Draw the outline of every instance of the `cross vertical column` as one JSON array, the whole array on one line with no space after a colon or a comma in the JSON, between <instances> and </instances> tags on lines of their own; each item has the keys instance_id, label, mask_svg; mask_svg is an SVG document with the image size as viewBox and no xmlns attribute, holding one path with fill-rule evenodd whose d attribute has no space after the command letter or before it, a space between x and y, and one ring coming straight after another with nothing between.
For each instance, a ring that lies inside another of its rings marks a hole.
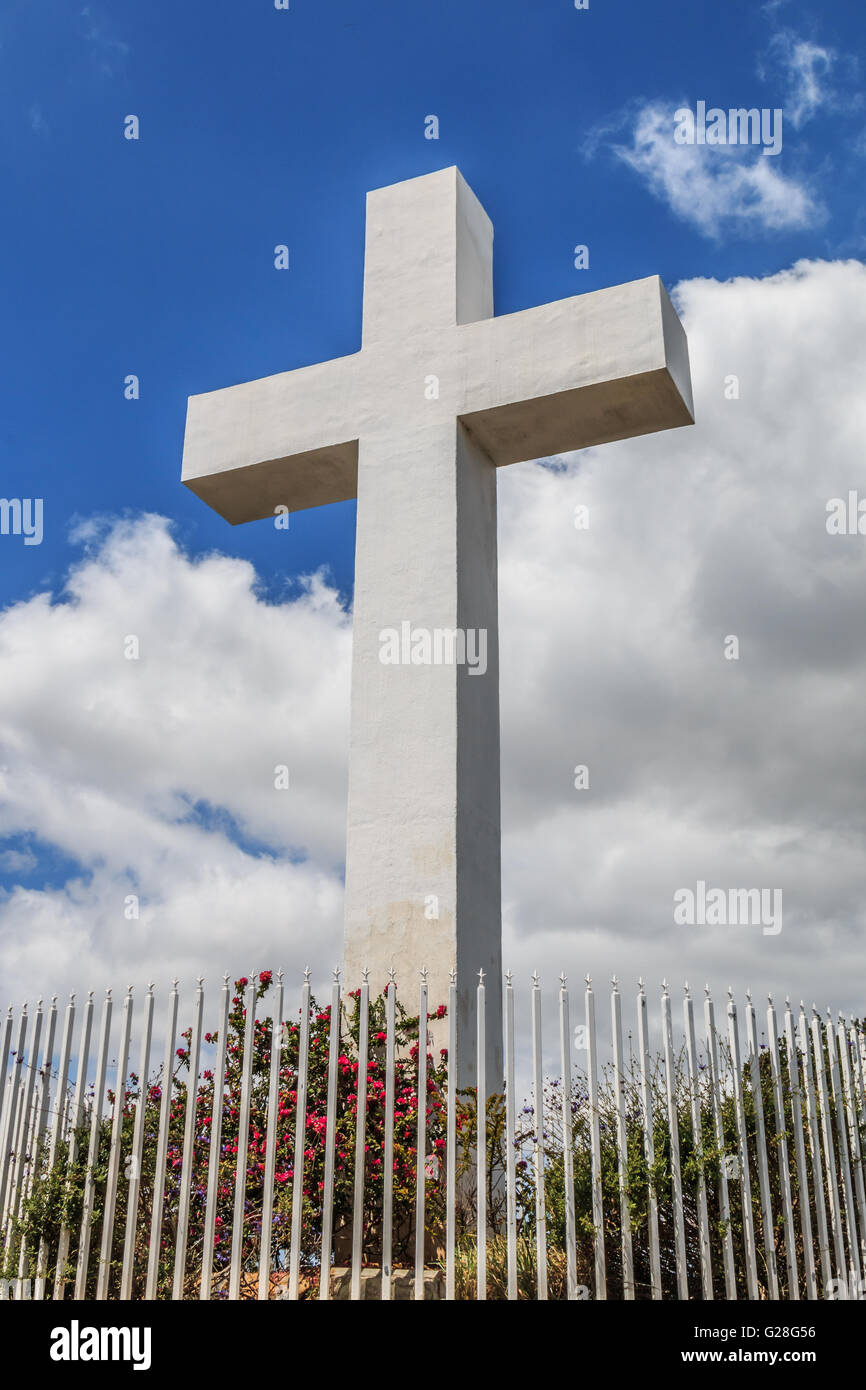
<instances>
[{"instance_id":1,"label":"cross vertical column","mask_svg":"<svg viewBox=\"0 0 866 1390\"><path fill-rule=\"evenodd\" d=\"M390 383L383 419L361 436L359 450L345 924L346 977L353 982L369 966L373 989L382 990L393 964L399 985L414 986L421 964L430 970L430 1006L447 1001L450 969L458 970L458 1085L474 1085L475 988L480 967L492 982L487 1020L487 1065L491 1088L501 1080L501 931L496 467L455 417L454 351L444 351L442 330L492 314L492 227L456 169L382 191L368 198L364 349L401 341L399 380ZM402 633L407 622L414 632L465 634L472 657L485 656L486 670L466 664L383 664L384 632Z\"/></svg>"}]
</instances>

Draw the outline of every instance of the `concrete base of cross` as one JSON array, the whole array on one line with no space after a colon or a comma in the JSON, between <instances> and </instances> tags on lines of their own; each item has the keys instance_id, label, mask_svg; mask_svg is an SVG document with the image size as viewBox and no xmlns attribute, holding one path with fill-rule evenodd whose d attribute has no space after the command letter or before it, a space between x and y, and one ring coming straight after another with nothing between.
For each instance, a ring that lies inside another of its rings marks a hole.
<instances>
[{"instance_id":1,"label":"concrete base of cross","mask_svg":"<svg viewBox=\"0 0 866 1390\"><path fill-rule=\"evenodd\" d=\"M391 1295L393 1301L414 1301L415 1269L395 1269L392 1273ZM330 1298L336 1301L348 1301L351 1296L352 1270L346 1267L334 1267L331 1271ZM380 1268L371 1267L361 1270L360 1300L381 1300L382 1288L382 1272ZM445 1272L440 1269L424 1269L424 1300L445 1300Z\"/></svg>"}]
</instances>

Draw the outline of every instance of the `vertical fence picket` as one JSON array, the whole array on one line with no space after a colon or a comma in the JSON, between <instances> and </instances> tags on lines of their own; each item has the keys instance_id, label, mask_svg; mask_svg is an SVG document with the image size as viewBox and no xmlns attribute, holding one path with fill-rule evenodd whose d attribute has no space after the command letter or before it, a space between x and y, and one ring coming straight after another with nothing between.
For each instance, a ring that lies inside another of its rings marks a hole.
<instances>
[{"instance_id":1,"label":"vertical fence picket","mask_svg":"<svg viewBox=\"0 0 866 1390\"><path fill-rule=\"evenodd\" d=\"M37 1159L42 1148L50 1114L51 1104L51 1083L57 1020L56 993L52 998L49 1016L48 1029L37 1086L39 1094L39 1116L36 1129L34 1149L31 1159L28 1192L32 1190L32 1185Z\"/></svg>"},{"instance_id":2,"label":"vertical fence picket","mask_svg":"<svg viewBox=\"0 0 866 1390\"><path fill-rule=\"evenodd\" d=\"M479 984L476 991L476 1226L476 1299L485 1302L487 1294L487 1229L488 1223L486 1177L487 1138L486 1117L486 1026L485 1019L486 995L483 970L479 970Z\"/></svg>"},{"instance_id":3,"label":"vertical fence picket","mask_svg":"<svg viewBox=\"0 0 866 1390\"><path fill-rule=\"evenodd\" d=\"M384 1146L382 1250L381 1267L381 1299L389 1302L392 1295L393 1224L394 1110L395 1088L395 1020L396 988L394 968L390 969L386 997L385 1127Z\"/></svg>"},{"instance_id":4,"label":"vertical fence picket","mask_svg":"<svg viewBox=\"0 0 866 1390\"><path fill-rule=\"evenodd\" d=\"M855 1084L856 1110L859 1117L866 1109L866 1079L864 1079L864 1057L866 1057L866 1046L861 1030L852 1022L849 1026L848 1035L852 1053Z\"/></svg>"},{"instance_id":5,"label":"vertical fence picket","mask_svg":"<svg viewBox=\"0 0 866 1390\"><path fill-rule=\"evenodd\" d=\"M246 1202L247 1170L255 1032L255 1021L257 998L256 973L254 970L247 979L245 1005L244 1048L243 1054L236 1163L229 1279L229 1301L240 1300L243 1262L243 1244L246 1221Z\"/></svg>"},{"instance_id":6,"label":"vertical fence picket","mask_svg":"<svg viewBox=\"0 0 866 1390\"><path fill-rule=\"evenodd\" d=\"M825 1028L826 1043L837 1135L837 1141L846 1227L848 1234L848 1271L850 1275L849 1297L859 1298L861 1271L860 1242L857 1214L850 1162L848 1133L841 1087L838 1052L831 1013L828 1008Z\"/></svg>"},{"instance_id":7,"label":"vertical fence picket","mask_svg":"<svg viewBox=\"0 0 866 1390\"><path fill-rule=\"evenodd\" d=\"M807 1023L804 1002L800 1002L798 1033L798 1048L802 1062L803 1084L806 1101L807 1122L813 1179L813 1190L815 1203L823 1290L826 1295L833 1273L831 1261L820 1136L818 1125L813 1073Z\"/></svg>"},{"instance_id":8,"label":"vertical fence picket","mask_svg":"<svg viewBox=\"0 0 866 1390\"><path fill-rule=\"evenodd\" d=\"M217 1037L217 1052L215 1060L209 1143L208 1175L203 1240L202 1268L200 1286L200 1300L207 1301L211 1298L215 1252L217 1210L219 1195L219 1172L222 1149L222 1131L225 1096L225 1074L227 1051L227 1038L231 995L228 973L225 973L221 998L220 1024Z\"/></svg>"},{"instance_id":9,"label":"vertical fence picket","mask_svg":"<svg viewBox=\"0 0 866 1390\"><path fill-rule=\"evenodd\" d=\"M14 1019L14 1012L12 1003L10 1002L3 1026L2 1039L0 1043L0 1127L2 1125L6 1101L7 1081L7 1070L9 1061Z\"/></svg>"},{"instance_id":10,"label":"vertical fence picket","mask_svg":"<svg viewBox=\"0 0 866 1390\"><path fill-rule=\"evenodd\" d=\"M307 967L302 989L296 1107L293 1160L293 1184L289 1284L289 1299L297 1300L299 1293L299 1275L301 1236L303 1212L303 1187L305 1166L307 1101L310 1025L310 971Z\"/></svg>"},{"instance_id":11,"label":"vertical fence picket","mask_svg":"<svg viewBox=\"0 0 866 1390\"><path fill-rule=\"evenodd\" d=\"M506 1240L507 1262L507 1299L513 1301L518 1298L517 1263L516 1167L516 1132L515 1061L514 1028L514 996L512 972L508 971L506 975L505 1008L506 1115Z\"/></svg>"},{"instance_id":12,"label":"vertical fence picket","mask_svg":"<svg viewBox=\"0 0 866 1390\"><path fill-rule=\"evenodd\" d=\"M356 1104L355 1163L354 1184L352 1250L351 1300L358 1301L361 1297L361 1283L364 1237L364 1207L366 1152L366 1126L369 1026L369 974L365 968L359 996L359 1035Z\"/></svg>"},{"instance_id":13,"label":"vertical fence picket","mask_svg":"<svg viewBox=\"0 0 866 1390\"><path fill-rule=\"evenodd\" d=\"M146 994L139 1063L139 1093L136 1109L131 1152L129 1156L127 1179L127 1214L121 1275L120 1300L130 1300L132 1296L135 1251L141 1188L141 1176L144 1141L144 1131L149 1090L149 1073L154 1007L153 983L149 982Z\"/></svg>"},{"instance_id":14,"label":"vertical fence picket","mask_svg":"<svg viewBox=\"0 0 866 1390\"><path fill-rule=\"evenodd\" d=\"M38 1001L32 1030L33 1035L26 1063L22 1063L23 1073L17 1113L3 1221L6 1227L6 1252L10 1249L23 1181L26 1158L28 1133L31 1117L35 1080L38 1073L39 1051L44 1017L41 997Z\"/></svg>"},{"instance_id":15,"label":"vertical fence picket","mask_svg":"<svg viewBox=\"0 0 866 1390\"><path fill-rule=\"evenodd\" d=\"M26 1139L26 1131L29 1123L32 1095L30 1077L33 1067L29 1061L22 1064L23 1072L20 1083L15 1116L14 1132L11 1137L6 1194L0 1219L0 1229L3 1233L3 1256L8 1255L13 1236L15 1212L17 1208L20 1176Z\"/></svg>"},{"instance_id":16,"label":"vertical fence picket","mask_svg":"<svg viewBox=\"0 0 866 1390\"><path fill-rule=\"evenodd\" d=\"M6 1221L6 1233L4 1255L7 1260L10 1256L16 1232L16 1221L26 1194L34 1134L38 1115L38 1095L35 1087L31 1087L28 1103L20 1118L16 1143L16 1162ZM22 1276L21 1267L21 1256L24 1248L19 1244L19 1280ZM38 1073L38 1065L34 1063L29 1065L29 1071Z\"/></svg>"},{"instance_id":17,"label":"vertical fence picket","mask_svg":"<svg viewBox=\"0 0 866 1390\"><path fill-rule=\"evenodd\" d=\"M678 1299L688 1300L688 1284L685 1245L685 1234L676 1091L676 1061L673 1050L671 1014L671 1003L667 983L663 980L661 1006L671 1164L673 1216Z\"/></svg>"},{"instance_id":18,"label":"vertical fence picket","mask_svg":"<svg viewBox=\"0 0 866 1390\"><path fill-rule=\"evenodd\" d=\"M416 1176L414 1300L419 1301L424 1300L424 1284L426 1217L426 1120L427 1098L428 977L426 968L422 968L420 974L418 1032L418 1070L416 1136Z\"/></svg>"},{"instance_id":19,"label":"vertical fence picket","mask_svg":"<svg viewBox=\"0 0 866 1390\"><path fill-rule=\"evenodd\" d=\"M192 1179L197 1121L198 1083L204 997L203 978L199 976L195 1000L193 1025L187 1048L189 1059L184 1131L175 1244L175 1257L173 1275L172 1300L183 1300L185 1283Z\"/></svg>"},{"instance_id":20,"label":"vertical fence picket","mask_svg":"<svg viewBox=\"0 0 866 1390\"><path fill-rule=\"evenodd\" d=\"M755 1011L751 999L751 991L747 990L746 1020L749 1068L756 1127L755 1140L760 1200L762 1217L762 1233L770 1299L776 1302L779 1298L779 1289L775 1245L775 1232L770 1191L760 1065L760 1056L757 1039Z\"/></svg>"},{"instance_id":21,"label":"vertical fence picket","mask_svg":"<svg viewBox=\"0 0 866 1390\"><path fill-rule=\"evenodd\" d=\"M67 1168L70 1174L67 1190L71 1184L71 1174L77 1159L79 1134L83 1121L86 1081L88 1071L93 1014L93 992L89 990L87 1002L84 1009L76 1072L76 1079L69 1131ZM71 1229L65 1223L60 1227L53 1293L53 1301L62 1301L65 1295L67 1261L71 1236Z\"/></svg>"},{"instance_id":22,"label":"vertical fence picket","mask_svg":"<svg viewBox=\"0 0 866 1390\"><path fill-rule=\"evenodd\" d=\"M266 1124L265 1156L258 1284L258 1300L268 1300L270 1291L271 1258L277 1134L279 1123L279 1086L282 1051L283 997L283 972L278 970L272 1021L268 1100ZM333 1149L331 1149L331 1182L333 1186ZM326 1194L330 1191L326 1166L325 1187ZM323 1271L329 1268L330 1259L326 1267L323 1261Z\"/></svg>"},{"instance_id":23,"label":"vertical fence picket","mask_svg":"<svg viewBox=\"0 0 866 1390\"><path fill-rule=\"evenodd\" d=\"M54 1106L51 1119L48 1160L48 1171L52 1171L57 1159L57 1152L61 1137L71 1055L75 1013L75 996L72 992L66 1009L60 1051ZM37 1271L34 1292L34 1301L44 1300L49 1256L48 1240L43 1236L40 1241L37 1263Z\"/></svg>"},{"instance_id":24,"label":"vertical fence picket","mask_svg":"<svg viewBox=\"0 0 866 1390\"><path fill-rule=\"evenodd\" d=\"M703 1140L701 1113L701 1098L695 1034L693 1003L687 982L684 987L683 1016L686 1045L689 1083L688 1087L692 1135L698 1171L697 1190L698 1226L702 1292L704 1300L710 1301L714 1298Z\"/></svg>"},{"instance_id":25,"label":"vertical fence picket","mask_svg":"<svg viewBox=\"0 0 866 1390\"><path fill-rule=\"evenodd\" d=\"M776 1013L771 994L768 998L767 1021L768 1047L771 1069L775 1132L773 1140L777 1155L784 1230L787 1279L787 1296L789 1300L799 1301L799 1279L796 1256L789 1158L786 1134L786 1123Z\"/></svg>"},{"instance_id":26,"label":"vertical fence picket","mask_svg":"<svg viewBox=\"0 0 866 1390\"><path fill-rule=\"evenodd\" d=\"M19 1107L22 1100L25 1073L24 1060L29 1023L28 1006L25 1001L20 1012L18 1031L11 1070L8 1081L7 1098L4 1108L0 1155L0 1232L5 1228L7 1201L12 1173L17 1131Z\"/></svg>"},{"instance_id":27,"label":"vertical fence picket","mask_svg":"<svg viewBox=\"0 0 866 1390\"><path fill-rule=\"evenodd\" d=\"M341 1023L341 1000L340 969L333 971L331 995L328 1064L328 1084L326 1118L326 1141L321 1254L320 1259L320 1300L327 1301L330 1297L330 1276L332 1256L337 1092L338 1085Z\"/></svg>"},{"instance_id":28,"label":"vertical fence picket","mask_svg":"<svg viewBox=\"0 0 866 1390\"><path fill-rule=\"evenodd\" d=\"M95 1170L99 1151L103 1101L105 1089L112 1008L111 991L109 988L104 1002L97 1054L97 1063L90 1123L89 1140L76 1271L75 1292L76 1301L85 1298L88 1273L91 1235L95 1196Z\"/></svg>"},{"instance_id":29,"label":"vertical fence picket","mask_svg":"<svg viewBox=\"0 0 866 1390\"><path fill-rule=\"evenodd\" d=\"M837 1028L837 1042L841 1062L845 1109L848 1127L849 1148L855 1196L859 1220L861 1257L866 1262L866 1193L864 1186L862 1154L852 1067L848 1034L843 1017L840 1013Z\"/></svg>"},{"instance_id":30,"label":"vertical fence picket","mask_svg":"<svg viewBox=\"0 0 866 1390\"><path fill-rule=\"evenodd\" d=\"M709 985L705 985L704 1015L706 1039L706 1049L715 1140L719 1155L718 1175L719 1193L719 1220L721 1228L722 1253L726 1295L726 1300L736 1300L737 1292L728 1182L726 1143L723 1120L721 1094L720 1052L714 1010Z\"/></svg>"},{"instance_id":31,"label":"vertical fence picket","mask_svg":"<svg viewBox=\"0 0 866 1390\"><path fill-rule=\"evenodd\" d=\"M622 1034L621 997L615 975L612 979L611 1004L616 1122L617 1163L620 1210L621 1252L623 1275L623 1299L632 1301L635 1295L630 1206L628 1192L628 1145L626 1121L625 1083Z\"/></svg>"},{"instance_id":32,"label":"vertical fence picket","mask_svg":"<svg viewBox=\"0 0 866 1390\"><path fill-rule=\"evenodd\" d=\"M576 1300L578 1295L576 1260L576 1230L573 1153L571 1050L571 1040L569 1000L565 973L560 975L560 990L559 994L561 1090L563 1152L563 1171L565 1194L565 1230L568 1300Z\"/></svg>"},{"instance_id":33,"label":"vertical fence picket","mask_svg":"<svg viewBox=\"0 0 866 1390\"><path fill-rule=\"evenodd\" d=\"M456 1194L456 1085L457 1063L457 993L456 972L452 967L450 974L448 1013L449 1023L446 1123L446 1301L455 1299Z\"/></svg>"},{"instance_id":34,"label":"vertical fence picket","mask_svg":"<svg viewBox=\"0 0 866 1390\"><path fill-rule=\"evenodd\" d=\"M750 1172L743 1090L743 1078L736 1006L733 1000L733 993L730 987L727 1009L731 1060L733 1097L737 1131L746 1273L748 1297L753 1300L759 1298L754 1223L752 1205Z\"/></svg>"},{"instance_id":35,"label":"vertical fence picket","mask_svg":"<svg viewBox=\"0 0 866 1390\"><path fill-rule=\"evenodd\" d=\"M123 1116L125 1107L126 1078L132 1019L132 984L124 999L112 1121L105 1193L103 1207L101 1247L97 1277L96 1298L102 1301L108 1297L112 1253L115 1233L114 1224L121 1153Z\"/></svg>"},{"instance_id":36,"label":"vertical fence picket","mask_svg":"<svg viewBox=\"0 0 866 1390\"><path fill-rule=\"evenodd\" d=\"M824 1150L825 1166L837 1276L847 1284L847 1275L840 1199L825 1062L823 1030L817 1008L813 1002L812 1011L811 1032L813 1060Z\"/></svg>"},{"instance_id":37,"label":"vertical fence picket","mask_svg":"<svg viewBox=\"0 0 866 1390\"><path fill-rule=\"evenodd\" d=\"M14 1138L18 1101L21 1088L22 1065L28 1025L27 1003L25 1001L20 1012L16 1046L11 1053L11 1066L8 1076L3 1075L3 1106L0 1121L0 1235L3 1230L6 1201L6 1192Z\"/></svg>"},{"instance_id":38,"label":"vertical fence picket","mask_svg":"<svg viewBox=\"0 0 866 1390\"><path fill-rule=\"evenodd\" d=\"M585 1013L587 1041L587 1066L590 1142L594 1255L595 1295L597 1300L607 1300L606 1278L606 1260L604 1240L604 1225L599 1103L597 1065L597 1045L595 1025L595 1006L590 974L586 974Z\"/></svg>"},{"instance_id":39,"label":"vertical fence picket","mask_svg":"<svg viewBox=\"0 0 866 1390\"><path fill-rule=\"evenodd\" d=\"M155 1163L154 1187L152 1203L145 1299L149 1301L156 1299L159 1275L159 1267L162 1250L162 1237L167 1154L169 1137L169 1124L171 1109L178 1007L178 980L175 979L169 996L164 1058L160 1081L160 1113Z\"/></svg>"},{"instance_id":40,"label":"vertical fence picket","mask_svg":"<svg viewBox=\"0 0 866 1390\"><path fill-rule=\"evenodd\" d=\"M788 1074L798 1191L798 1199L807 1299L817 1300L817 1285L810 1204L810 1194L804 1137L803 1114L804 1099L800 1081L799 1050L795 1037L789 997L786 997L785 1022L785 1034L788 1068Z\"/></svg>"},{"instance_id":41,"label":"vertical fence picket","mask_svg":"<svg viewBox=\"0 0 866 1390\"><path fill-rule=\"evenodd\" d=\"M543 1074L541 1000L539 978L536 971L532 976L531 1011L533 1042L533 1099L535 1114L534 1168L537 1286L537 1299L543 1301L548 1298L547 1257L547 1227L545 1189L545 1104Z\"/></svg>"},{"instance_id":42,"label":"vertical fence picket","mask_svg":"<svg viewBox=\"0 0 866 1390\"><path fill-rule=\"evenodd\" d=\"M45 1133L48 1122L51 1098L51 1079L57 1018L56 993L52 998L48 1018L47 1034L33 1096L33 1117L32 1130L27 1152L27 1169L22 1190L22 1200L28 1199L37 1180L42 1157ZM18 1260L19 1296L23 1298L29 1286L24 1281L29 1278L29 1255L26 1238L22 1238Z\"/></svg>"},{"instance_id":43,"label":"vertical fence picket","mask_svg":"<svg viewBox=\"0 0 866 1390\"><path fill-rule=\"evenodd\" d=\"M662 1295L658 1214L658 1200L654 1175L655 1159L653 1094L649 1066L648 1033L646 996L642 979L640 979L637 1000L638 1043L641 1069L641 1107L643 1127L644 1153L648 1176L648 1239L650 1266L651 1295L654 1300L661 1299Z\"/></svg>"}]
</instances>

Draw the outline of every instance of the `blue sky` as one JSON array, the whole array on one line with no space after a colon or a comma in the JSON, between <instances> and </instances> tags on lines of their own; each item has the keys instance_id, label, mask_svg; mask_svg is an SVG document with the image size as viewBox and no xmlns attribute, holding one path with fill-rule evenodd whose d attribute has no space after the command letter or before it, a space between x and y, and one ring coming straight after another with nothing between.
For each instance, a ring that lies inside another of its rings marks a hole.
<instances>
[{"instance_id":1,"label":"blue sky","mask_svg":"<svg viewBox=\"0 0 866 1390\"><path fill-rule=\"evenodd\" d=\"M5 495L44 497L46 531L42 547L4 546L2 591L5 602L60 582L69 560L69 519L149 509L174 518L191 553L216 547L251 558L276 595L291 574L327 564L344 595L351 591L353 504L295 517L289 552L268 522L232 530L178 485L186 395L354 351L360 343L365 190L457 162L496 225L496 305L499 313L656 272L669 284L694 276L768 273L801 257L862 253L866 228L859 198L866 160L851 157L866 111L849 107L860 77L847 58L863 48L863 9L839 0L817 9L736 3L710 7L597 0L580 12L567 0L481 0L409 7L399 0L294 0L288 13L268 3L112 4L14 3L0 22L0 154L5 190L0 279L6 350L1 382ZM848 100L822 106L807 125L786 130L778 172L817 185L827 214L808 225L710 237L676 215L609 146L627 140L637 107L652 101L777 107L786 103L786 71L772 56L773 37L788 31L838 54L830 79ZM141 118L140 141L123 139L123 118L132 112ZM272 247L289 244L293 268L275 271ZM140 376L141 400L123 400L125 374ZM587 243L591 267L575 271L570 248ZM440 140L424 139L424 116L440 119Z\"/></svg>"},{"instance_id":2,"label":"blue sky","mask_svg":"<svg viewBox=\"0 0 866 1390\"><path fill-rule=\"evenodd\" d=\"M360 346L365 191L457 163L495 223L495 308L499 314L658 272L673 290L689 333L698 417L695 429L583 452L554 471L523 463L499 475L506 958L520 963L632 968L637 931L659 976L685 956L670 930L670 894L683 882L783 884L790 905L785 934L751 944L738 968L752 980L809 979L817 950L835 981L865 930L861 738L866 569L855 536L827 549L824 499L862 487L866 121L863 6L852 1L691 6L596 0L581 12L568 0L444 0L433 7L389 0L296 0L283 12L269 0L75 4L9 0L0 19L0 158L5 196L0 231L0 496L44 499L43 544L0 535L0 967L22 990L41 978L48 950L62 985L97 951L113 969L250 969L235 944L241 924L262 941L261 966L302 966L312 931L322 967L339 957L354 504L295 514L287 534L265 521L232 529L179 483L186 396L350 353ZM783 109L783 151L675 147L673 110L697 104ZM713 664L727 632L744 631L746 659L735 672ZM589 500L602 524L574 552L573 504ZM725 967L730 941L697 947L690 973ZM126 893L140 893L148 932L137 937L121 912ZM117 656L126 632L142 632L145 656L135 672ZM271 769L286 760L297 795L275 804ZM593 794L577 807L570 769L590 762ZM720 385L730 371L743 382L742 400L732 409ZM274 269L274 246L290 246L291 270ZM140 400L123 399L127 374L140 377ZM589 269L574 269L574 245L589 246ZM128 114L140 118L140 140L123 139ZM439 117L439 140L424 139L426 116Z\"/></svg>"}]
</instances>

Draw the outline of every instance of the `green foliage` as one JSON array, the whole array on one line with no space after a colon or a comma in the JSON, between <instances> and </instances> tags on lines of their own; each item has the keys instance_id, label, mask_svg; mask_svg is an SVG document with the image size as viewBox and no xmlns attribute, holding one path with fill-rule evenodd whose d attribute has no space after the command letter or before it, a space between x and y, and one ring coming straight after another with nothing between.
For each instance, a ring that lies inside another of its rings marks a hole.
<instances>
[{"instance_id":1,"label":"green foliage","mask_svg":"<svg viewBox=\"0 0 866 1390\"><path fill-rule=\"evenodd\" d=\"M50 1171L45 1153L40 1157L30 1196L24 1201L2 1273L13 1278L23 1249L26 1268L34 1275L40 1243L44 1241L54 1262L63 1227L71 1234L65 1277L73 1276L85 1192L89 1130L78 1132L75 1158L70 1167L70 1145L62 1146ZM144 1137L134 1241L133 1297L143 1293L151 1247L150 1216L157 1187L157 1153L163 1080L159 1071L142 1086L134 1075L124 1093L120 1175L113 1229L111 1289L117 1292L130 1197L129 1174L136 1106L144 1104ZM321 1249L325 1158L330 1010L311 1003L308 1086L303 1142L301 1265L308 1276L315 1276ZM231 1255L245 1039L247 979L240 979L231 1003L222 1089L222 1126L216 1188L214 1296L225 1296ZM418 1022L395 1001L394 1208L394 1258L406 1258L413 1246L418 1095ZM341 1014L337 1094L333 1220L336 1251L345 1253L351 1230L354 1191L359 1019L356 995L348 996ZM248 1281L258 1270L261 1248L272 1022L266 1015L254 1021L249 1140L244 1186L241 1268ZM297 1081L301 1028L299 1019L283 1023L276 1125L274 1205L269 1241L273 1269L285 1269L292 1215L296 1155ZM384 1186L386 1001L384 996L370 1002L363 1231L367 1258L376 1263ZM163 1216L156 1252L158 1297L169 1297L173 1282L192 1030L181 1033L172 1074ZM215 1076L205 1069L194 1093L195 1123L185 1290L188 1296L198 1296L204 1234ZM94 1209L86 1296L94 1295L109 1156L111 1121L107 1115L97 1122L97 1155L92 1174ZM444 1097L446 1062L428 1053L426 1109L427 1158L444 1152ZM442 1184L432 1178L426 1186L430 1225L441 1224L444 1207ZM255 985L257 1003L271 988L271 972L263 972ZM49 1262L48 1284L53 1285L55 1265ZM217 1034L207 1034L206 1046L218 1043Z\"/></svg>"}]
</instances>

